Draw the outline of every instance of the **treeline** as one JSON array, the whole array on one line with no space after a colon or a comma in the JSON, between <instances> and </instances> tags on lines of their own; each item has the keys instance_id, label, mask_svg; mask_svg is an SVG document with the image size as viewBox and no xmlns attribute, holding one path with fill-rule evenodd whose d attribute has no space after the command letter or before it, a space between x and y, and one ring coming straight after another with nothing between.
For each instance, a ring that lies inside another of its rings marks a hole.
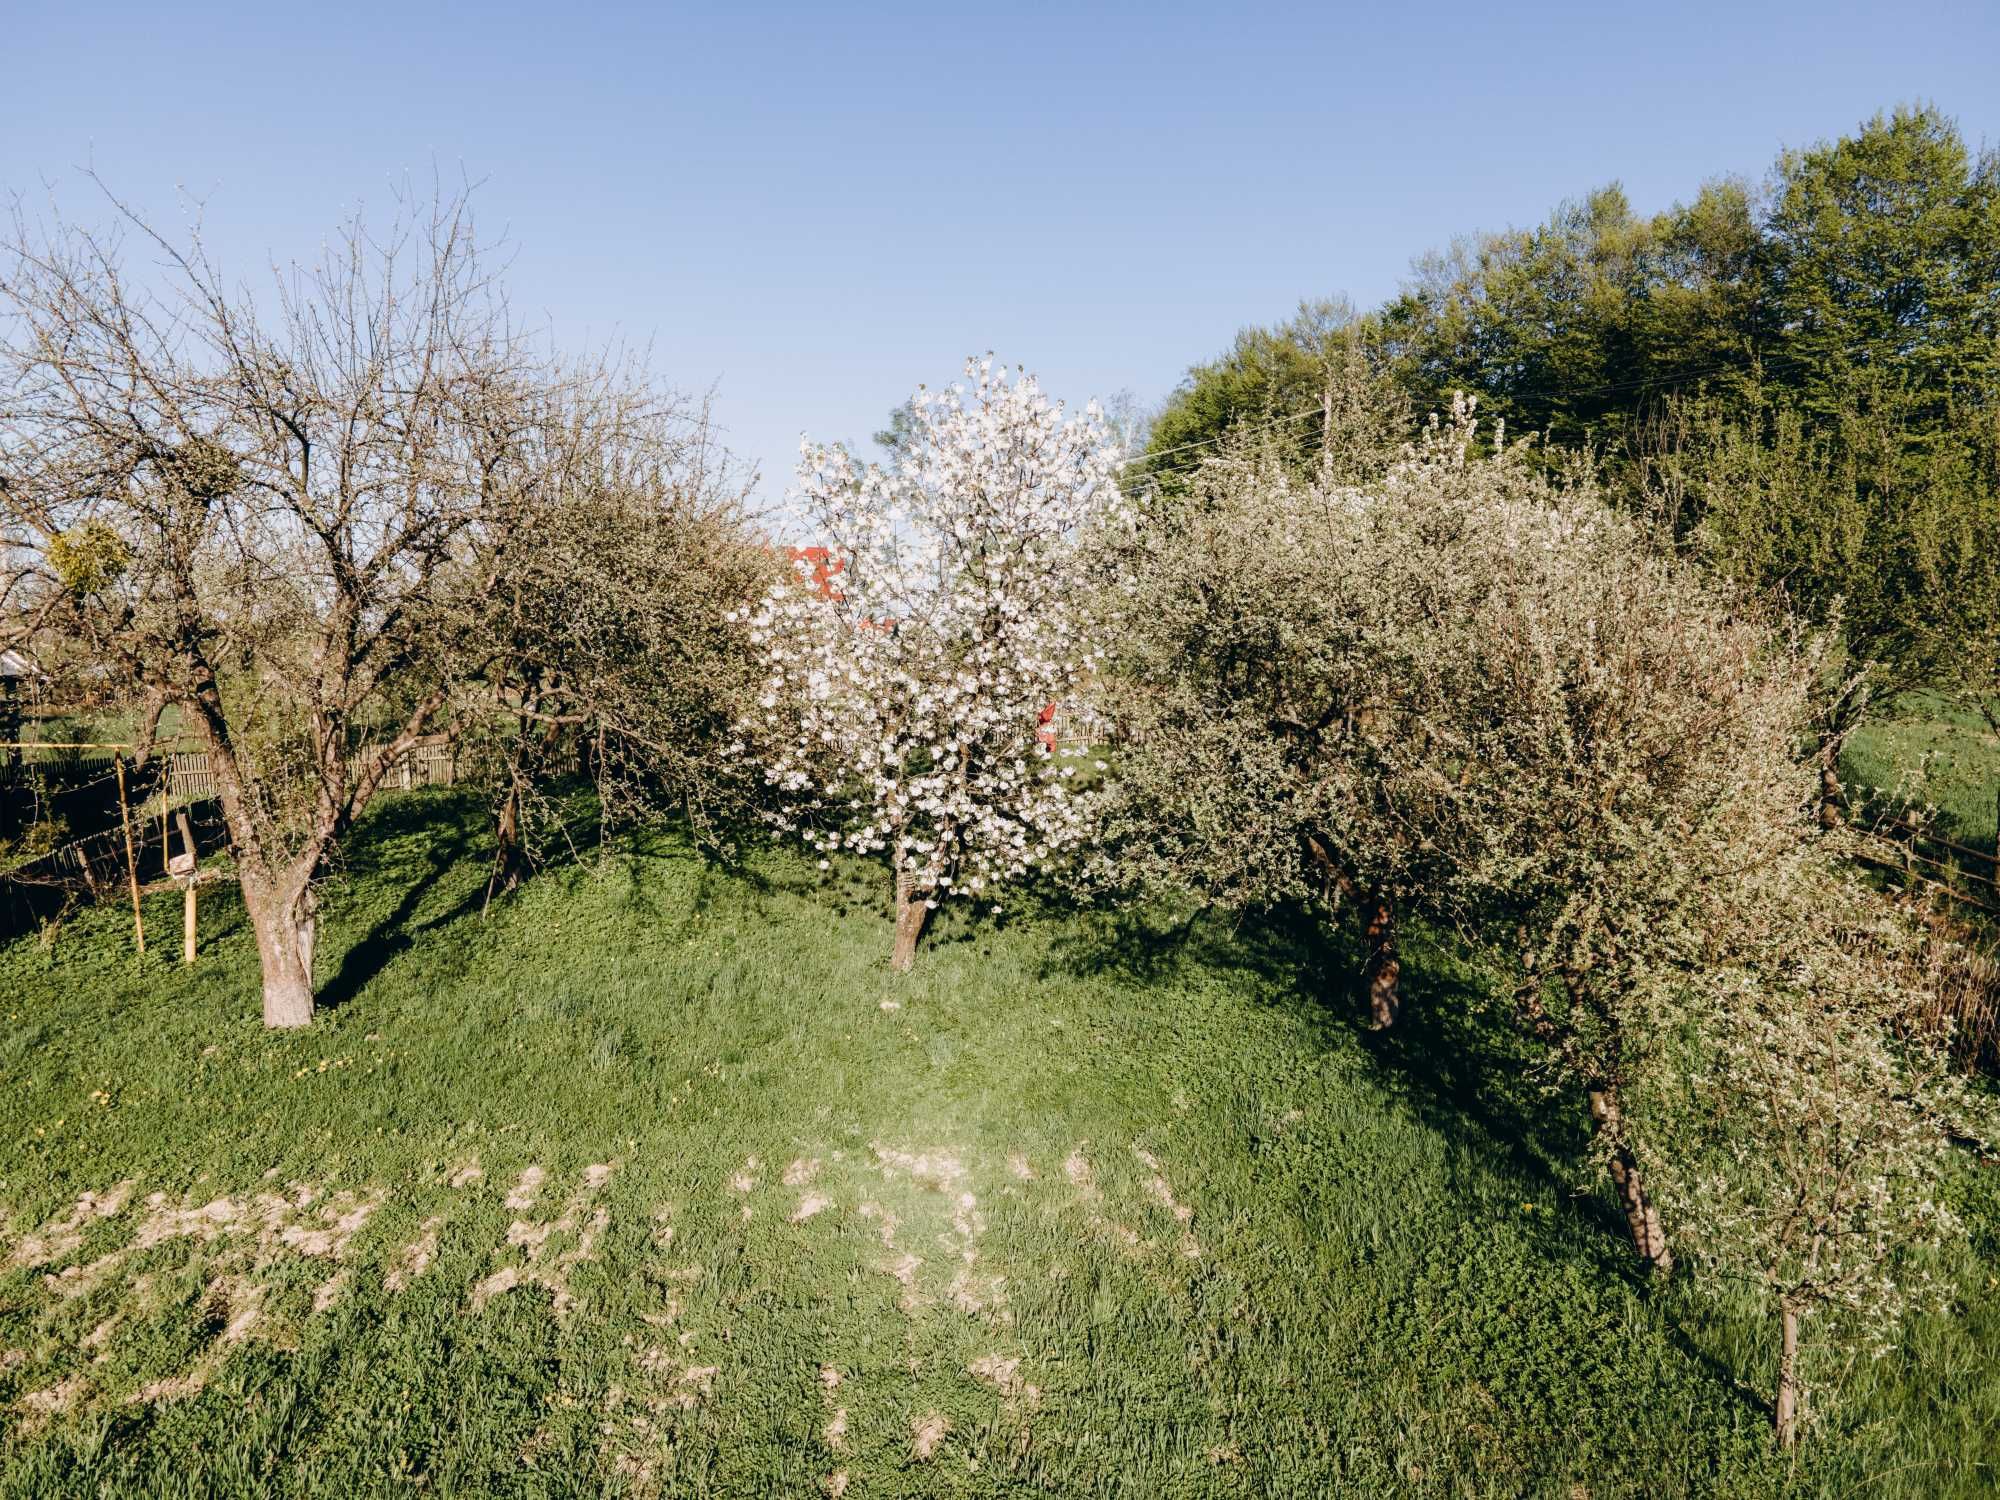
<instances>
[{"instance_id":1,"label":"treeline","mask_svg":"<svg viewBox=\"0 0 2000 1500\"><path fill-rule=\"evenodd\" d=\"M1564 204L1535 228L1470 236L1422 258L1403 293L1363 315L1339 303L1311 304L1285 325L1247 330L1221 357L1197 366L1153 422L1142 472L1173 493L1226 430L1266 426L1293 454L1335 465L1352 438L1353 409L1328 404L1361 371L1419 418L1469 393L1489 431L1536 439L1551 466L1587 455L1613 497L1717 570L1817 624L1838 621L1854 686L1824 728L1830 754L1866 707L1917 685L1962 693L1989 710L2000 674L2000 154L1971 152L1955 124L1932 108L1905 108L1869 121L1848 137L1779 155L1766 182L1714 181L1688 203L1643 216L1615 184Z\"/></svg>"}]
</instances>

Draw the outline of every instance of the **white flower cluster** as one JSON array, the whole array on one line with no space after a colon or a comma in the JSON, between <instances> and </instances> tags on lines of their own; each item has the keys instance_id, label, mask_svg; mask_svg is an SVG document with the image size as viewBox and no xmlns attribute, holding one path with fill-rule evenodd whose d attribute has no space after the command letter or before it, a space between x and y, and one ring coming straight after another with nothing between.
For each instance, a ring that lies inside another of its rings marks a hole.
<instances>
[{"instance_id":1,"label":"white flower cluster","mask_svg":"<svg viewBox=\"0 0 2000 1500\"><path fill-rule=\"evenodd\" d=\"M739 723L736 752L754 759L780 797L772 822L822 853L887 851L904 886L931 905L952 894L992 903L998 886L1044 863L1081 837L1084 812L1069 783L1077 768L1045 744L1046 711L1073 698L1103 658L1077 599L1077 542L1088 525L1123 508L1114 477L1120 454L1095 404L1072 420L1025 373L1012 378L988 356L965 366L967 383L913 398L914 433L890 468L860 464L842 447L805 443L792 497L799 523L827 552L772 589L749 614L750 637L767 671L754 711Z\"/></svg>"}]
</instances>

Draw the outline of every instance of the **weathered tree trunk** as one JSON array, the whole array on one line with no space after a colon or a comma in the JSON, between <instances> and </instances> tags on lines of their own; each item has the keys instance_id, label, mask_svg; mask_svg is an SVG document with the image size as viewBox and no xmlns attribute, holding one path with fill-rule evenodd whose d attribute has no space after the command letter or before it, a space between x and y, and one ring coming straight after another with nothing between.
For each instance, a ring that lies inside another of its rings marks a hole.
<instances>
[{"instance_id":1,"label":"weathered tree trunk","mask_svg":"<svg viewBox=\"0 0 2000 1500\"><path fill-rule=\"evenodd\" d=\"M495 821L496 849L495 861L482 904L482 917L496 894L510 894L518 888L522 879L523 853L520 836L521 812L521 793L517 784L509 792Z\"/></svg>"},{"instance_id":2,"label":"weathered tree trunk","mask_svg":"<svg viewBox=\"0 0 2000 1500\"><path fill-rule=\"evenodd\" d=\"M1818 819L1822 828L1829 830L1837 828L1843 823L1844 791L1839 775L1838 760L1839 740L1830 738L1821 748L1819 777L1820 785Z\"/></svg>"},{"instance_id":3,"label":"weathered tree trunk","mask_svg":"<svg viewBox=\"0 0 2000 1500\"><path fill-rule=\"evenodd\" d=\"M1794 1304L1787 1302L1781 1306L1781 1348L1775 1410L1776 1436L1781 1447L1790 1447L1797 1441L1799 1424L1799 1392L1797 1371L1799 1312Z\"/></svg>"},{"instance_id":4,"label":"weathered tree trunk","mask_svg":"<svg viewBox=\"0 0 2000 1500\"><path fill-rule=\"evenodd\" d=\"M1400 1013L1400 961L1397 947L1394 905L1388 897L1377 893L1370 896L1366 905L1367 922L1364 938L1367 950L1364 972L1368 990L1371 1026L1378 1031L1394 1025Z\"/></svg>"},{"instance_id":5,"label":"weathered tree trunk","mask_svg":"<svg viewBox=\"0 0 2000 1500\"><path fill-rule=\"evenodd\" d=\"M892 966L896 972L908 972L913 966L917 944L929 912L926 902L930 895L929 890L915 887L909 873L900 869L896 875L895 938Z\"/></svg>"},{"instance_id":6,"label":"weathered tree trunk","mask_svg":"<svg viewBox=\"0 0 2000 1500\"><path fill-rule=\"evenodd\" d=\"M1621 1117L1616 1091L1608 1087L1595 1087L1588 1091L1589 1107L1594 1129L1613 1140L1609 1169L1637 1258L1645 1269L1665 1276L1672 1271L1673 1259L1659 1214L1646 1192L1637 1160L1622 1138Z\"/></svg>"},{"instance_id":7,"label":"weathered tree trunk","mask_svg":"<svg viewBox=\"0 0 2000 1500\"><path fill-rule=\"evenodd\" d=\"M241 882L244 904L257 942L262 974L263 1019L267 1027L288 1028L309 1025L313 1018L312 960L315 943L315 922L308 891L288 889L280 882L261 880L246 874Z\"/></svg>"}]
</instances>

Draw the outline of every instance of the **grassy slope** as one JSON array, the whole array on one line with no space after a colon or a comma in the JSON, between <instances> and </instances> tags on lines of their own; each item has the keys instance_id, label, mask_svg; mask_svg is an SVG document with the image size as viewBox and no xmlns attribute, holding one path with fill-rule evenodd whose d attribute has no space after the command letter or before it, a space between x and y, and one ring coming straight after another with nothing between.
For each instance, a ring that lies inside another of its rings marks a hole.
<instances>
[{"instance_id":1,"label":"grassy slope","mask_svg":"<svg viewBox=\"0 0 2000 1500\"><path fill-rule=\"evenodd\" d=\"M1917 1329L1906 1354L1851 1376L1847 1404L1801 1465L1770 1454L1764 1412L1733 1375L1769 1381L1763 1324L1688 1287L1652 1293L1631 1284L1599 1199L1572 1196L1548 1170L1576 1145L1493 1042L1429 1025L1383 1046L1353 1032L1332 961L1279 935L1202 935L1175 949L1081 918L944 929L907 981L886 972L887 928L859 875L828 889L776 856L752 879L713 873L673 850L600 873L547 876L482 923L477 839L451 799L414 797L375 817L329 920L322 974L331 1008L307 1034L264 1035L250 1003L255 960L238 912L220 892L206 898L207 956L194 972L130 957L115 909L87 914L47 953L31 939L1 951L0 1406L9 1425L0 1494L812 1494L844 1475L849 1496L1043 1492L1083 1495L1986 1493L2000 1458L2000 1318L1990 1297L2000 1212L1981 1204L1982 1254L1953 1264L1966 1305ZM1450 964L1418 961L1418 1013L1454 1015ZM72 1215L79 1195L135 1184L118 1213ZM529 1167L547 1174L528 1206L507 1205ZM152 901L155 930L177 929L176 900ZM927 1458L914 1434L949 1424Z\"/></svg>"},{"instance_id":2,"label":"grassy slope","mask_svg":"<svg viewBox=\"0 0 2000 1500\"><path fill-rule=\"evenodd\" d=\"M1878 789L1894 801L1900 793L1937 808L1939 834L1979 850L1992 849L2000 794L2000 750L1982 716L1973 709L1930 694L1914 694L1897 705L1895 711L1863 725L1849 740L1842 769L1859 797Z\"/></svg>"}]
</instances>

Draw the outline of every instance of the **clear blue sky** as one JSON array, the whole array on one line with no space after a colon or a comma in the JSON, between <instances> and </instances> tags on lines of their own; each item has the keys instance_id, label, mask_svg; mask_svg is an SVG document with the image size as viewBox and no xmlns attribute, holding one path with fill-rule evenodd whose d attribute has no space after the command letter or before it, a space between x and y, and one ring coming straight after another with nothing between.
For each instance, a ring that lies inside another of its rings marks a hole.
<instances>
[{"instance_id":1,"label":"clear blue sky","mask_svg":"<svg viewBox=\"0 0 2000 1500\"><path fill-rule=\"evenodd\" d=\"M993 6L350 4L15 4L0 10L0 186L36 193L53 180L69 213L99 212L74 168L89 161L139 204L171 214L177 183L205 196L210 236L231 266L253 274L269 253L306 256L355 201L386 204L392 179L437 167L481 179L479 219L512 240L514 299L572 346L616 337L652 344L659 373L686 387L716 386L731 444L763 466L767 497L782 493L799 434L864 439L916 382L950 379L963 355L991 348L1073 402L1126 389L1151 403L1245 324L1283 318L1301 297L1345 293L1365 307L1394 292L1414 255L1459 233L1538 221L1557 200L1618 178L1641 209L1664 207L1716 174L1764 175L1779 148L1826 138L1899 101L1932 100L1976 143L2000 139L2000 4L1993 0L1700 5L1492 4Z\"/></svg>"}]
</instances>

